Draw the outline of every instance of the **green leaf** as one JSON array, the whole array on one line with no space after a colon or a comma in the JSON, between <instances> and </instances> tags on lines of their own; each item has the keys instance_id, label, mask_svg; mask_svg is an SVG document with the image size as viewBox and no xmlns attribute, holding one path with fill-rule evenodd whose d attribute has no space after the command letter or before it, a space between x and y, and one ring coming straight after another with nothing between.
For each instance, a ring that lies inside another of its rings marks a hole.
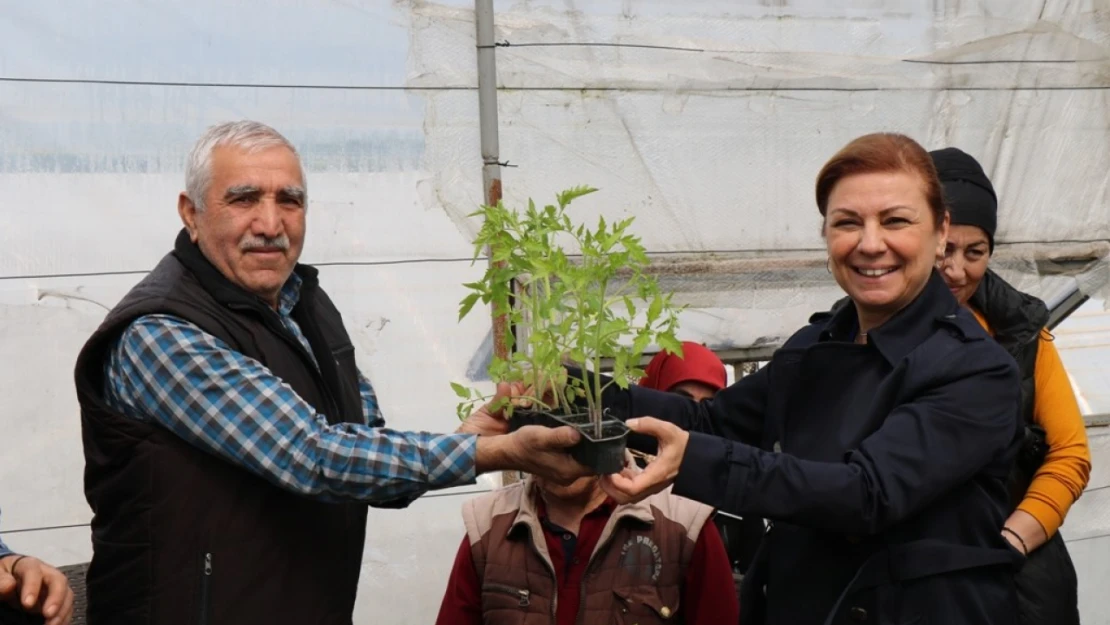
<instances>
[{"instance_id":1,"label":"green leaf","mask_svg":"<svg viewBox=\"0 0 1110 625\"><path fill-rule=\"evenodd\" d=\"M647 318L650 323L657 319L662 311L663 303L662 299L658 297L654 297L650 303L647 313Z\"/></svg>"},{"instance_id":2,"label":"green leaf","mask_svg":"<svg viewBox=\"0 0 1110 625\"><path fill-rule=\"evenodd\" d=\"M469 399L471 395L471 391L466 387L460 384L454 382L450 382L451 386L453 390L457 396L463 399Z\"/></svg>"},{"instance_id":3,"label":"green leaf","mask_svg":"<svg viewBox=\"0 0 1110 625\"><path fill-rule=\"evenodd\" d=\"M463 299L460 305L458 319L461 321L466 316L481 297L479 293L472 293Z\"/></svg>"},{"instance_id":4,"label":"green leaf","mask_svg":"<svg viewBox=\"0 0 1110 625\"><path fill-rule=\"evenodd\" d=\"M597 189L587 186L578 186L564 191L557 195L558 202L560 207L564 207L571 203L573 200L597 191Z\"/></svg>"},{"instance_id":5,"label":"green leaf","mask_svg":"<svg viewBox=\"0 0 1110 625\"><path fill-rule=\"evenodd\" d=\"M682 350L681 343L673 335L667 334L661 334L656 337L656 341L660 347L669 353L681 356L682 354Z\"/></svg>"}]
</instances>

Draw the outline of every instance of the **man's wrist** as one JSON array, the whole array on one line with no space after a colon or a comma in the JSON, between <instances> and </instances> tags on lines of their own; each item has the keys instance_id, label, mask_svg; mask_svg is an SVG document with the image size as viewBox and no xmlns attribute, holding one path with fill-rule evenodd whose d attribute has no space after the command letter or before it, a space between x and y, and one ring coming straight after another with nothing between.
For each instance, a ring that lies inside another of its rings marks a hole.
<instances>
[{"instance_id":1,"label":"man's wrist","mask_svg":"<svg viewBox=\"0 0 1110 625\"><path fill-rule=\"evenodd\" d=\"M500 435L496 436L478 436L476 443L476 472L480 474L494 471L518 468L511 463L510 440L511 435Z\"/></svg>"}]
</instances>

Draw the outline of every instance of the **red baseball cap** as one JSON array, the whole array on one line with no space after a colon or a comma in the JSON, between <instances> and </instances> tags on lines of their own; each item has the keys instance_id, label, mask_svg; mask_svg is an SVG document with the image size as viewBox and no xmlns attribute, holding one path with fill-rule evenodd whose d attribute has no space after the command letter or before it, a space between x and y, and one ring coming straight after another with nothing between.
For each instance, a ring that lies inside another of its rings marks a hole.
<instances>
[{"instance_id":1,"label":"red baseball cap","mask_svg":"<svg viewBox=\"0 0 1110 625\"><path fill-rule=\"evenodd\" d=\"M718 391L727 385L727 376L724 364L714 352L700 344L687 341L682 343L683 356L673 355L663 351L656 354L649 363L645 371L645 375L640 381L638 385L667 392L679 383L693 381L702 383Z\"/></svg>"}]
</instances>

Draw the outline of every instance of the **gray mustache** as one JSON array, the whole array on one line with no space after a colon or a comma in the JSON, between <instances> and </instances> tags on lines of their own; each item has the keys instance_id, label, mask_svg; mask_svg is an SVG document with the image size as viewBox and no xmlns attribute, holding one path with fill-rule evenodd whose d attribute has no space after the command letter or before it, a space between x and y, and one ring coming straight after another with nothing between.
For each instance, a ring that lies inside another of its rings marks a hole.
<instances>
[{"instance_id":1,"label":"gray mustache","mask_svg":"<svg viewBox=\"0 0 1110 625\"><path fill-rule=\"evenodd\" d=\"M241 240L239 245L241 251L250 251L260 249L278 249L282 251L288 250L290 244L288 238L285 234L272 238L252 235L248 233Z\"/></svg>"}]
</instances>

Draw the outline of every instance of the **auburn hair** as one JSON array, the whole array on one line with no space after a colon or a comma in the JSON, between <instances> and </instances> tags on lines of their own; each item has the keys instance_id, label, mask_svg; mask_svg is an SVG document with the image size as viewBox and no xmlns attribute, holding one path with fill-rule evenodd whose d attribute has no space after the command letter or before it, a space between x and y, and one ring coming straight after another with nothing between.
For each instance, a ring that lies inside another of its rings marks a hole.
<instances>
[{"instance_id":1,"label":"auburn hair","mask_svg":"<svg viewBox=\"0 0 1110 625\"><path fill-rule=\"evenodd\" d=\"M829 197L838 182L851 175L870 173L904 172L917 175L922 181L924 195L933 215L935 228L940 228L946 212L941 185L933 162L927 151L915 141L907 136L895 133L873 133L856 138L838 151L821 169L816 182L816 200L819 211L823 218L827 215Z\"/></svg>"}]
</instances>

